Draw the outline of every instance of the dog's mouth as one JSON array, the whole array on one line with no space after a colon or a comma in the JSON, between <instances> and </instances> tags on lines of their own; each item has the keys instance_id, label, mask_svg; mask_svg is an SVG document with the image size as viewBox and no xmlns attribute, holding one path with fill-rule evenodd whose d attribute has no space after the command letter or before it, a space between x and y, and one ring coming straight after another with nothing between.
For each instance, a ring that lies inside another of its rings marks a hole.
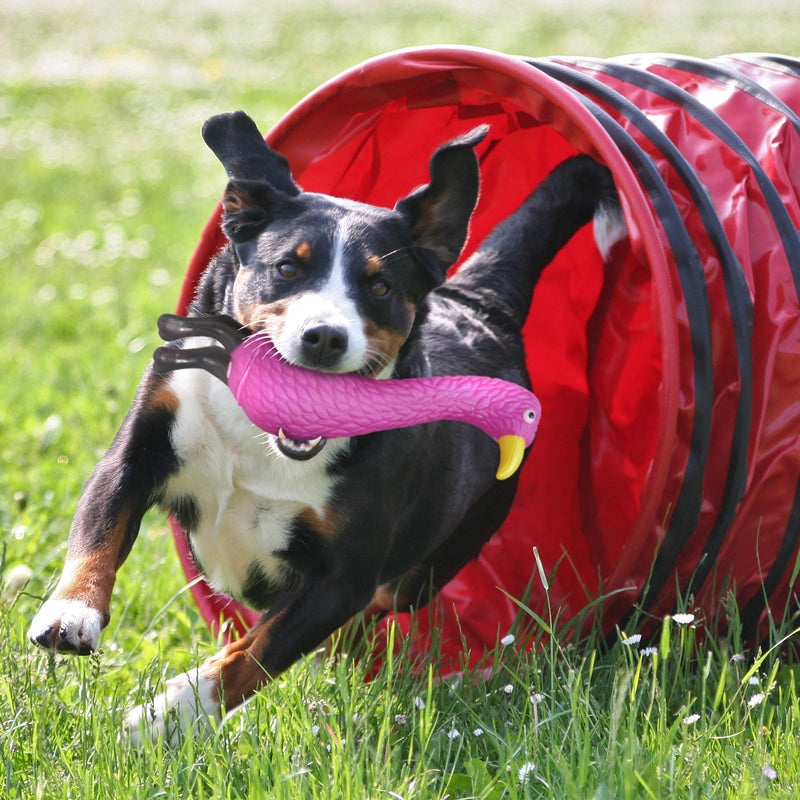
<instances>
[{"instance_id":1,"label":"dog's mouth","mask_svg":"<svg viewBox=\"0 0 800 800\"><path fill-rule=\"evenodd\" d=\"M320 436L313 439L293 439L280 430L277 436L271 435L272 440L277 450L286 457L297 461L307 461L312 459L320 453L328 441ZM311 366L304 363L302 359L292 359L289 354L283 353L273 339L276 348L280 354L288 363L307 369L314 369L324 373L335 374L350 374L373 379L383 377L382 372L386 373L387 378L390 371L390 365L385 357L379 355L367 360L361 367L354 371L342 372L335 369L322 369L318 366ZM256 330L266 329L262 326L255 325Z\"/></svg>"},{"instance_id":2,"label":"dog's mouth","mask_svg":"<svg viewBox=\"0 0 800 800\"><path fill-rule=\"evenodd\" d=\"M303 461L309 460L317 455L324 447L327 441L321 437L311 440L298 440L289 438L280 430L279 435L273 438L279 451L285 456L294 460Z\"/></svg>"},{"instance_id":3,"label":"dog's mouth","mask_svg":"<svg viewBox=\"0 0 800 800\"><path fill-rule=\"evenodd\" d=\"M279 452L288 458L299 461L307 461L313 458L321 452L328 440L321 437L310 440L291 439L280 430L278 436L271 436ZM392 365L386 363L386 359L376 358L369 361L356 372L342 374L352 374L373 379L384 377L381 373L385 373L385 377L390 377Z\"/></svg>"}]
</instances>

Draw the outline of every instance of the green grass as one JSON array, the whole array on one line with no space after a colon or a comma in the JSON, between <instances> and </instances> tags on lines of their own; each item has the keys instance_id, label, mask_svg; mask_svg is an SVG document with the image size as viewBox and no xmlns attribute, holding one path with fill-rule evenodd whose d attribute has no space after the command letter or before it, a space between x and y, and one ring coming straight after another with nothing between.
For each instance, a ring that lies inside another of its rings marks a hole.
<instances>
[{"instance_id":1,"label":"green grass","mask_svg":"<svg viewBox=\"0 0 800 800\"><path fill-rule=\"evenodd\" d=\"M1 685L6 712L0 744L8 797L341 798L399 797L404 798L709 798L794 797L800 768L800 712L794 671L770 652L744 663L722 643L698 647L698 629L666 621L651 650L624 643L605 656L552 642L523 657L501 647L493 656L494 678L441 682L402 674L403 653L366 683L364 666L344 658L317 664L307 661L264 689L244 711L229 718L209 739L198 743L190 739L170 752L149 744L143 753L133 753L116 739L126 704L147 698L176 664L166 645L150 642L152 657L114 647L83 661L17 656L8 660ZM20 635L11 613L0 617L4 638L13 641ZM177 666L189 655L181 651Z\"/></svg>"},{"instance_id":2,"label":"green grass","mask_svg":"<svg viewBox=\"0 0 800 800\"><path fill-rule=\"evenodd\" d=\"M794 671L771 652L751 666L731 661L737 640L696 644L697 629L670 626L656 655L640 655L638 646L621 646L606 655L553 642L526 657L501 648L496 677L455 685L404 676L402 657L365 683L363 666L346 659L316 668L304 663L270 686L208 741L165 752L130 753L116 738L126 708L155 692L164 679L212 653L215 647L184 585L164 518L151 514L119 578L112 619L99 656L78 661L36 654L24 638L29 620L58 573L73 510L83 482L113 436L156 341L156 315L173 309L188 259L222 188L221 169L199 139L199 126L212 113L243 106L266 129L302 96L344 68L395 47L442 42L472 44L533 56L566 53L600 56L646 51L682 52L704 56L746 50L793 52L798 32L796 1L663 4L570 0L557 4L414 2L249 3L173 2L71 4L7 0L0 4L0 333L0 525L3 576L23 564L34 574L23 594L6 593L0 608L0 797L19 798L315 798L508 798L795 797L800 779L800 742Z\"/></svg>"}]
</instances>

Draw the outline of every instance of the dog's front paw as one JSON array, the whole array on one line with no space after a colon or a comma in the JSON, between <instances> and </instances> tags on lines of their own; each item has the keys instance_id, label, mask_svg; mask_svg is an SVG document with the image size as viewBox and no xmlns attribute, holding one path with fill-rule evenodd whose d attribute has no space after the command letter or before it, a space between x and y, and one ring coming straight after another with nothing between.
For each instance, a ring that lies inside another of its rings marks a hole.
<instances>
[{"instance_id":1,"label":"dog's front paw","mask_svg":"<svg viewBox=\"0 0 800 800\"><path fill-rule=\"evenodd\" d=\"M29 639L35 644L43 648L57 651L87 655L95 651L98 647L101 629L106 621L100 612L80 601L51 598L45 602L34 618L28 632Z\"/></svg>"},{"instance_id":2,"label":"dog's front paw","mask_svg":"<svg viewBox=\"0 0 800 800\"><path fill-rule=\"evenodd\" d=\"M221 716L221 708L218 699L218 681L214 678L204 677L198 669L178 675L166 682L166 691L155 697L153 701L132 709L125 719L124 732L133 746L139 748L146 739L156 742L160 739L168 746L175 748L188 733L200 739L212 731L212 720L219 723Z\"/></svg>"}]
</instances>

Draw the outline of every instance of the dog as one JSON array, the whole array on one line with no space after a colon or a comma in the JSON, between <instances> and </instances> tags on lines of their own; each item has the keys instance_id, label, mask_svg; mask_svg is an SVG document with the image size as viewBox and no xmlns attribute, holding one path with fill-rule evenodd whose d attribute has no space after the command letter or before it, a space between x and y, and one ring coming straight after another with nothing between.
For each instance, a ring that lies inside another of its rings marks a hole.
<instances>
[{"instance_id":1,"label":"dog","mask_svg":"<svg viewBox=\"0 0 800 800\"><path fill-rule=\"evenodd\" d=\"M77 507L61 578L31 623L29 638L40 647L65 653L92 654L109 619L114 576L132 548L144 513L157 504L175 515L185 531L196 564L213 587L264 613L251 630L198 667L167 681L165 693L129 713L126 724L133 742L162 737L169 742L190 729L198 731L251 697L257 689L350 622L420 606L467 563L503 522L515 497L516 479L496 480L497 446L485 433L464 423L444 421L339 440L307 442L261 434L246 418L224 384L200 369L161 374L149 366L112 446L90 476ZM400 378L455 374L486 375L529 386L521 331L541 272L577 230L593 219L609 245L625 230L610 170L586 156L578 155L558 165L511 216L503 220L451 278L446 276L462 250L479 191L479 166L475 150L487 133L485 125L441 145L429 160L430 181L387 209L300 190L285 159L266 144L255 123L242 111L210 118L202 136L228 172L221 223L229 243L204 270L189 315L229 315L249 330L266 332L285 360L317 371Z\"/></svg>"}]
</instances>

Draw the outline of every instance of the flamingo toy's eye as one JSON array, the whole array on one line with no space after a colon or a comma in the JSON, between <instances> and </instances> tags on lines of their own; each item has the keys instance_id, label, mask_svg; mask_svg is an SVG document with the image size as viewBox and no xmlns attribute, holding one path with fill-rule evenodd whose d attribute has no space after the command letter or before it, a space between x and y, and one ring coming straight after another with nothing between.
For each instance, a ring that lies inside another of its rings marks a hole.
<instances>
[{"instance_id":1,"label":"flamingo toy's eye","mask_svg":"<svg viewBox=\"0 0 800 800\"><path fill-rule=\"evenodd\" d=\"M536 414L535 410L531 409L524 412L524 421L529 424L532 424L536 419Z\"/></svg>"}]
</instances>

